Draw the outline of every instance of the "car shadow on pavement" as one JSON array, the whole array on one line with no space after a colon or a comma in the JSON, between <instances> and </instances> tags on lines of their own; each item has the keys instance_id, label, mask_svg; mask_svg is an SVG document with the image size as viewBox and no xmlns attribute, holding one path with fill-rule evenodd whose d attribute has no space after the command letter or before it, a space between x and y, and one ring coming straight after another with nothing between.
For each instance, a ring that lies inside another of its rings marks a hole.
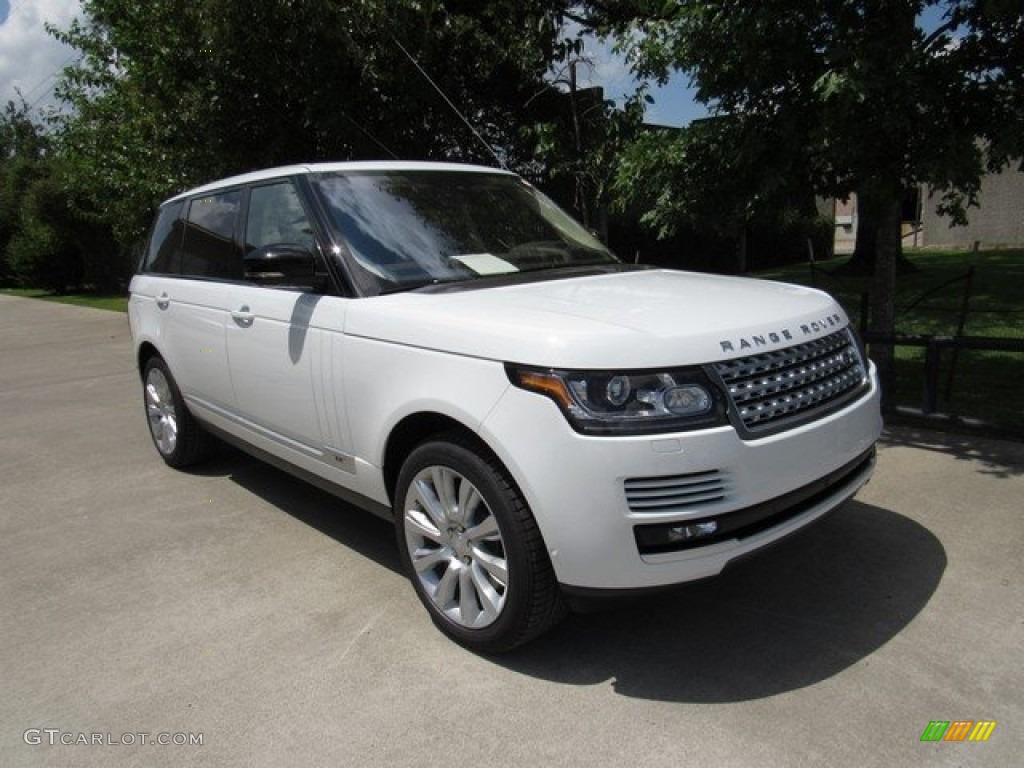
<instances>
[{"instance_id":1,"label":"car shadow on pavement","mask_svg":"<svg viewBox=\"0 0 1024 768\"><path fill-rule=\"evenodd\" d=\"M939 585L947 563L945 549L932 533L908 517L854 500L820 522L765 551L731 566L721 576L652 596L614 603L600 612L572 614L548 634L508 654L488 658L492 662L522 674L569 685L598 685L610 681L617 694L663 701L717 703L757 699L816 684L861 661L897 635L923 609ZM391 524L233 448L224 448L215 459L195 470L195 474L226 477L286 513L395 573L402 573Z\"/></svg>"},{"instance_id":2,"label":"car shadow on pavement","mask_svg":"<svg viewBox=\"0 0 1024 768\"><path fill-rule=\"evenodd\" d=\"M942 432L903 426L887 428L881 440L881 445L907 447L948 454L960 460L976 462L980 465L979 472L996 478L1003 479L1024 475L1024 442L988 438L974 434Z\"/></svg>"},{"instance_id":3,"label":"car shadow on pavement","mask_svg":"<svg viewBox=\"0 0 1024 768\"><path fill-rule=\"evenodd\" d=\"M335 496L235 448L220 444L215 457L200 466L187 470L194 475L225 477L289 515L375 562L404 576L395 543L393 526L388 522L354 506Z\"/></svg>"},{"instance_id":4,"label":"car shadow on pavement","mask_svg":"<svg viewBox=\"0 0 1024 768\"><path fill-rule=\"evenodd\" d=\"M570 685L597 685L609 680L617 693L631 697L678 702L718 703L757 699L816 684L857 663L897 635L923 609L938 586L948 561L940 541L920 524L891 511L853 501L818 524L756 556L734 565L718 577L599 613L571 615L549 635L493 661L523 674Z\"/></svg>"}]
</instances>

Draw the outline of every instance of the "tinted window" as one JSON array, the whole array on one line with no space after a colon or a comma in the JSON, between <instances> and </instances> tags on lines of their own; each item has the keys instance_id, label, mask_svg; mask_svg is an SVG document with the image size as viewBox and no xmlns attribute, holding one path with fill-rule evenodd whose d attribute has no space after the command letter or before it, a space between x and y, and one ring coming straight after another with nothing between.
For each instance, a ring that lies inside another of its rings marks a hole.
<instances>
[{"instance_id":1,"label":"tinted window","mask_svg":"<svg viewBox=\"0 0 1024 768\"><path fill-rule=\"evenodd\" d=\"M180 248L182 241L183 224L180 217L184 203L178 202L165 205L160 211L151 235L142 270L148 272L175 274L180 272Z\"/></svg>"},{"instance_id":2,"label":"tinted window","mask_svg":"<svg viewBox=\"0 0 1024 768\"><path fill-rule=\"evenodd\" d=\"M303 208L296 189L291 181L278 183L253 188L250 193L250 198L245 243L246 252L268 245L283 244L299 245L311 250L314 243L313 228Z\"/></svg>"},{"instance_id":3,"label":"tinted window","mask_svg":"<svg viewBox=\"0 0 1024 768\"><path fill-rule=\"evenodd\" d=\"M185 231L181 273L186 275L238 279L242 277L242 266L240 256L234 244L233 236L239 209L240 190L217 193L193 199L189 206Z\"/></svg>"}]
</instances>

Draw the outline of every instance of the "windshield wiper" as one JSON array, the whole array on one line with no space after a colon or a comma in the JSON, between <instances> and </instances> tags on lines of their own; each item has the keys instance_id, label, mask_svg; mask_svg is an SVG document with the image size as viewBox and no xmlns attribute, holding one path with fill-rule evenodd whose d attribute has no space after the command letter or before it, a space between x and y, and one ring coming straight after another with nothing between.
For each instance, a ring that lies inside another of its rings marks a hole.
<instances>
[{"instance_id":1,"label":"windshield wiper","mask_svg":"<svg viewBox=\"0 0 1024 768\"><path fill-rule=\"evenodd\" d=\"M435 286L468 281L475 278L468 276L453 276L455 277L437 278L431 278L404 282L385 287L380 290L379 295L384 295L412 291L423 288Z\"/></svg>"}]
</instances>

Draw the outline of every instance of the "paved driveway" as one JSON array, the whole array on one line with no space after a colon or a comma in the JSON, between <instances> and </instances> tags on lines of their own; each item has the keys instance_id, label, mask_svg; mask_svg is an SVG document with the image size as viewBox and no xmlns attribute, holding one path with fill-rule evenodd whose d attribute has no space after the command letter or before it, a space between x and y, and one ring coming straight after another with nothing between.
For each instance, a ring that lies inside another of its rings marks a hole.
<instances>
[{"instance_id":1,"label":"paved driveway","mask_svg":"<svg viewBox=\"0 0 1024 768\"><path fill-rule=\"evenodd\" d=\"M901 430L888 432L875 479L855 501L813 528L711 581L605 613L571 617L551 635L504 658L488 659L465 652L435 631L400 573L389 526L242 454L227 452L197 473L174 473L159 461L146 432L125 315L0 296L0 766L374 766L487 765L779 766L1019 765L1024 745L1024 445ZM986 743L920 743L921 734L932 720L995 720L997 725ZM200 738L203 744L154 744Z\"/></svg>"}]
</instances>

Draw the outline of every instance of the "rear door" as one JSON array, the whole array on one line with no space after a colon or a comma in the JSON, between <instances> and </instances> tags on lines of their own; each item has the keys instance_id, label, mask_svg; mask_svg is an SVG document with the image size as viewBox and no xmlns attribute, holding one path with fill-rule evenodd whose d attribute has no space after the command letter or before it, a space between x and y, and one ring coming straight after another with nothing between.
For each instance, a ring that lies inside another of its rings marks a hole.
<instances>
[{"instance_id":1,"label":"rear door","mask_svg":"<svg viewBox=\"0 0 1024 768\"><path fill-rule=\"evenodd\" d=\"M231 408L234 396L228 371L225 337L225 324L231 301L231 281L241 276L241 256L234 239L240 207L241 193L238 189L213 193L165 206L158 219L142 273L133 286L138 285L138 301L149 304L144 313L153 319L153 329L149 331L189 404Z\"/></svg>"}]
</instances>

